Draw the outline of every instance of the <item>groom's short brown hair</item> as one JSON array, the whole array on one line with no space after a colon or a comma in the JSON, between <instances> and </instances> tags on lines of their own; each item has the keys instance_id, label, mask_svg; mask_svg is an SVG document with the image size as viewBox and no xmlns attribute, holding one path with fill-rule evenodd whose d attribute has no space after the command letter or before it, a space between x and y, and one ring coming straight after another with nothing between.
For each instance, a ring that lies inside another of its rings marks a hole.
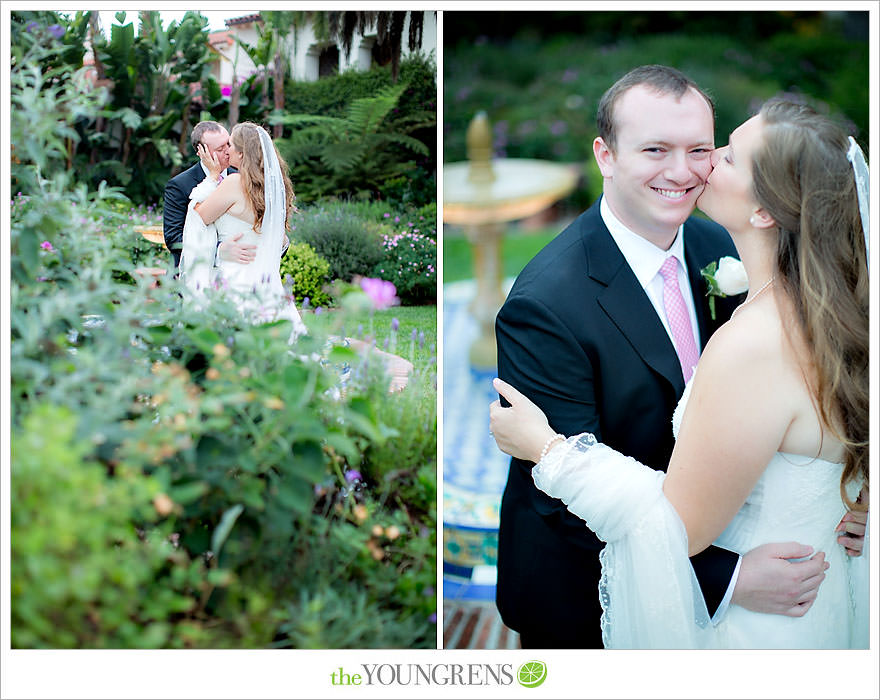
<instances>
[{"instance_id":1,"label":"groom's short brown hair","mask_svg":"<svg viewBox=\"0 0 880 700\"><path fill-rule=\"evenodd\" d=\"M200 121L193 129L191 136L191 144L194 150L196 150L206 132L219 131L224 128L222 125L214 121Z\"/></svg>"},{"instance_id":2,"label":"groom's short brown hair","mask_svg":"<svg viewBox=\"0 0 880 700\"><path fill-rule=\"evenodd\" d=\"M676 98L680 98L691 88L705 99L710 108L714 123L715 113L715 106L711 97L692 80L676 69L667 66L654 64L641 66L630 71L614 83L601 97L597 112L597 120L598 134L612 153L616 146L616 127L614 119L614 109L617 102L626 91L639 85L644 85L660 94L670 94Z\"/></svg>"}]
</instances>

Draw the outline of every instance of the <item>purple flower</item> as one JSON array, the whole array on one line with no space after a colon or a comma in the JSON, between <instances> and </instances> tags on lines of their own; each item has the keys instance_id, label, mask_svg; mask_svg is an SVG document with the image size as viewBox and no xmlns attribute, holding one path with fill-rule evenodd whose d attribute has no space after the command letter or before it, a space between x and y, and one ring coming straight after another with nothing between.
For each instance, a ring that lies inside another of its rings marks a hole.
<instances>
[{"instance_id":1,"label":"purple flower","mask_svg":"<svg viewBox=\"0 0 880 700\"><path fill-rule=\"evenodd\" d=\"M383 218L390 218L390 213L384 213L383 216Z\"/></svg>"},{"instance_id":2,"label":"purple flower","mask_svg":"<svg viewBox=\"0 0 880 700\"><path fill-rule=\"evenodd\" d=\"M344 476L347 482L351 483L356 482L362 480L362 474L357 470L353 469L345 470Z\"/></svg>"},{"instance_id":3,"label":"purple flower","mask_svg":"<svg viewBox=\"0 0 880 700\"><path fill-rule=\"evenodd\" d=\"M567 130L567 125L564 121L560 120L555 120L550 126L550 131L552 135L558 136L564 134Z\"/></svg>"},{"instance_id":4,"label":"purple flower","mask_svg":"<svg viewBox=\"0 0 880 700\"><path fill-rule=\"evenodd\" d=\"M399 304L399 299L396 295L396 288L393 283L377 278L362 278L360 285L362 289L370 299L373 305L374 309L384 309Z\"/></svg>"},{"instance_id":5,"label":"purple flower","mask_svg":"<svg viewBox=\"0 0 880 700\"><path fill-rule=\"evenodd\" d=\"M30 33L33 33L35 29L37 29L39 25L36 21L30 21L26 26L26 31Z\"/></svg>"},{"instance_id":6,"label":"purple flower","mask_svg":"<svg viewBox=\"0 0 880 700\"><path fill-rule=\"evenodd\" d=\"M399 326L399 320L395 317L393 317L391 321L391 330L395 332L398 330Z\"/></svg>"},{"instance_id":7,"label":"purple flower","mask_svg":"<svg viewBox=\"0 0 880 700\"><path fill-rule=\"evenodd\" d=\"M569 68L567 68L564 72L561 78L561 82L566 83L573 82L577 78L578 74L576 70Z\"/></svg>"},{"instance_id":8,"label":"purple flower","mask_svg":"<svg viewBox=\"0 0 880 700\"><path fill-rule=\"evenodd\" d=\"M232 87L228 85L224 85L221 89L221 95L225 97L229 97L230 96L232 91Z\"/></svg>"},{"instance_id":9,"label":"purple flower","mask_svg":"<svg viewBox=\"0 0 880 700\"><path fill-rule=\"evenodd\" d=\"M430 623L435 624L437 621L437 613L435 612L428 617Z\"/></svg>"},{"instance_id":10,"label":"purple flower","mask_svg":"<svg viewBox=\"0 0 880 700\"><path fill-rule=\"evenodd\" d=\"M64 36L65 32L64 28L57 24L54 24L48 27L49 32L54 38L59 39Z\"/></svg>"},{"instance_id":11,"label":"purple flower","mask_svg":"<svg viewBox=\"0 0 880 700\"><path fill-rule=\"evenodd\" d=\"M41 248L49 252L54 252L55 250L52 245L49 241L43 241L40 245Z\"/></svg>"},{"instance_id":12,"label":"purple flower","mask_svg":"<svg viewBox=\"0 0 880 700\"><path fill-rule=\"evenodd\" d=\"M303 298L302 304L302 308L307 310L310 306L310 298L307 296Z\"/></svg>"}]
</instances>

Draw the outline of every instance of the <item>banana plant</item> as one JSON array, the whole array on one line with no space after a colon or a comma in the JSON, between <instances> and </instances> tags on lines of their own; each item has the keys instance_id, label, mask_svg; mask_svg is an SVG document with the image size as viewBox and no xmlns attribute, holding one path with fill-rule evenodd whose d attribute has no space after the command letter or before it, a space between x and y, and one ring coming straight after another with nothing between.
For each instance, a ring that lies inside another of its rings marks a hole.
<instances>
[{"instance_id":1,"label":"banana plant","mask_svg":"<svg viewBox=\"0 0 880 700\"><path fill-rule=\"evenodd\" d=\"M126 22L126 12L118 12L108 40L101 34L93 35L96 64L100 64L104 79L111 92L111 100L88 137L91 149L88 171L94 180L106 179L122 182L136 199L157 199L165 182L189 150L187 143L195 101L202 98L202 86L208 77L210 56L207 39L207 20L197 12L187 12L179 23L173 22L164 30L157 11L142 11L138 14L139 30L136 37L133 22Z\"/></svg>"}]
</instances>

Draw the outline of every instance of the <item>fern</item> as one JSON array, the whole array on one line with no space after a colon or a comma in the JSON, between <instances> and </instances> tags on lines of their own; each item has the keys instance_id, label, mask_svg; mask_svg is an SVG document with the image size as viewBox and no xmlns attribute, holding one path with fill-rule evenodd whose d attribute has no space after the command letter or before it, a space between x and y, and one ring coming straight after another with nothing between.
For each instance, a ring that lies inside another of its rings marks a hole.
<instances>
[{"instance_id":1,"label":"fern","mask_svg":"<svg viewBox=\"0 0 880 700\"><path fill-rule=\"evenodd\" d=\"M291 136L276 142L285 159L298 165L307 164L310 169L308 176L309 192L320 195L339 190L354 192L373 190L378 191L387 180L401 175L411 168L411 163L400 161L398 148L423 157L431 153L427 145L408 134L416 129L432 126L437 122L429 112L418 113L405 119L391 120L390 115L408 86L406 83L382 87L375 95L353 100L345 117L332 117L300 114L279 116L274 120L293 128ZM301 194L303 180L294 184Z\"/></svg>"}]
</instances>

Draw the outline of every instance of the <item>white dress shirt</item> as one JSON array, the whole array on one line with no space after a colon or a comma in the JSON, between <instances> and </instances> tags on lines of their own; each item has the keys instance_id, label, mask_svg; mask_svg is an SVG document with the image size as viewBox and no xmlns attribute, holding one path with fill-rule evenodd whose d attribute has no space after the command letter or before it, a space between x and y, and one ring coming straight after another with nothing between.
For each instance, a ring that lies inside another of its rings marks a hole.
<instances>
[{"instance_id":1,"label":"white dress shirt","mask_svg":"<svg viewBox=\"0 0 880 700\"><path fill-rule=\"evenodd\" d=\"M663 279L659 271L666 259L671 255L677 258L680 264L677 268L678 281L688 312L697 349L701 348L699 330L684 254L683 226L681 226L672 244L668 250L661 249L640 235L630 230L618 220L603 197L600 202L600 214L611 235L654 307L671 341L675 345L666 315L663 300Z\"/></svg>"},{"instance_id":2,"label":"white dress shirt","mask_svg":"<svg viewBox=\"0 0 880 700\"><path fill-rule=\"evenodd\" d=\"M674 241L668 250L661 249L640 235L627 228L613 213L604 196L600 202L600 214L608 230L654 307L674 347L674 339L667 319L663 302L663 280L659 271L665 260L671 255L675 256L680 264L677 268L679 286L687 307L697 349L701 348L699 327L697 322L694 302L687 271L684 252L683 225L679 229ZM717 624L727 612L743 559L740 555L728 588L712 619L713 624Z\"/></svg>"},{"instance_id":3,"label":"white dress shirt","mask_svg":"<svg viewBox=\"0 0 880 700\"><path fill-rule=\"evenodd\" d=\"M206 177L210 177L210 172L200 159L200 164L204 172ZM226 177L228 173L226 168L219 173L220 178Z\"/></svg>"}]
</instances>

